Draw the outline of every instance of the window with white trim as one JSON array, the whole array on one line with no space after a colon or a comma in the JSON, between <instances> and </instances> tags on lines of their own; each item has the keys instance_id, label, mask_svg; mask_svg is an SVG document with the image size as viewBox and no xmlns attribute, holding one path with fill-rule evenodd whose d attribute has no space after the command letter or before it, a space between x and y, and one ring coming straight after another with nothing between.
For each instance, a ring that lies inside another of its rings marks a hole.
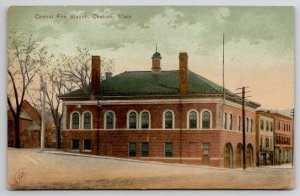
<instances>
[{"instance_id":1,"label":"window with white trim","mask_svg":"<svg viewBox=\"0 0 300 196\"><path fill-rule=\"evenodd\" d=\"M190 111L189 114L189 127L190 129L194 129L197 128L197 117L198 119L197 114L195 111Z\"/></svg>"},{"instance_id":2,"label":"window with white trim","mask_svg":"<svg viewBox=\"0 0 300 196\"><path fill-rule=\"evenodd\" d=\"M73 114L72 112L71 121L72 119L71 124L71 129L79 129L79 126L80 116L78 112L74 112Z\"/></svg>"},{"instance_id":3,"label":"window with white trim","mask_svg":"<svg viewBox=\"0 0 300 196\"><path fill-rule=\"evenodd\" d=\"M230 121L229 128L231 131L233 128L233 117L231 113L229 116L230 119L228 120L230 120L229 123Z\"/></svg>"},{"instance_id":4,"label":"window with white trim","mask_svg":"<svg viewBox=\"0 0 300 196\"><path fill-rule=\"evenodd\" d=\"M113 112L111 111L109 111L105 113L105 128L108 129L114 129L115 116Z\"/></svg>"},{"instance_id":5,"label":"window with white trim","mask_svg":"<svg viewBox=\"0 0 300 196\"><path fill-rule=\"evenodd\" d=\"M202 113L202 129L210 129L211 127L211 116L209 111L205 111L203 112Z\"/></svg>"},{"instance_id":6,"label":"window with white trim","mask_svg":"<svg viewBox=\"0 0 300 196\"><path fill-rule=\"evenodd\" d=\"M141 127L142 129L146 129L150 128L149 124L150 120L149 118L150 118L149 112L145 111L141 113Z\"/></svg>"},{"instance_id":7,"label":"window with white trim","mask_svg":"<svg viewBox=\"0 0 300 196\"><path fill-rule=\"evenodd\" d=\"M164 115L164 128L167 129L172 129L173 127L173 113L170 111L166 111Z\"/></svg>"},{"instance_id":8,"label":"window with white trim","mask_svg":"<svg viewBox=\"0 0 300 196\"><path fill-rule=\"evenodd\" d=\"M263 130L264 130L264 121L262 120L260 120L260 129Z\"/></svg>"},{"instance_id":9,"label":"window with white trim","mask_svg":"<svg viewBox=\"0 0 300 196\"><path fill-rule=\"evenodd\" d=\"M224 116L224 129L227 129L227 113L225 111Z\"/></svg>"},{"instance_id":10,"label":"window with white trim","mask_svg":"<svg viewBox=\"0 0 300 196\"><path fill-rule=\"evenodd\" d=\"M91 129L92 117L91 113L89 112L85 112L83 115L83 128L86 129Z\"/></svg>"},{"instance_id":11,"label":"window with white trim","mask_svg":"<svg viewBox=\"0 0 300 196\"><path fill-rule=\"evenodd\" d=\"M129 113L128 120L129 121L128 124L129 122L128 126L129 124L128 128L131 129L136 129L137 127L137 113L133 111Z\"/></svg>"}]
</instances>

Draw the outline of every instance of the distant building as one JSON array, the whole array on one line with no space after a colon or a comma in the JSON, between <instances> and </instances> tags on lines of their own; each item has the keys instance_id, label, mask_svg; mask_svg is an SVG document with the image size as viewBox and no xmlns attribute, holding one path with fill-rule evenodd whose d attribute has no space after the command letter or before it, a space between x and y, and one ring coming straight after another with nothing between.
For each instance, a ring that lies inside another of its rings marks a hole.
<instances>
[{"instance_id":1,"label":"distant building","mask_svg":"<svg viewBox=\"0 0 300 196\"><path fill-rule=\"evenodd\" d=\"M274 140L275 138L275 164L289 163L293 161L293 120L291 117L284 115L276 113L272 113L274 119L275 131Z\"/></svg>"},{"instance_id":2,"label":"distant building","mask_svg":"<svg viewBox=\"0 0 300 196\"><path fill-rule=\"evenodd\" d=\"M125 72L115 76L110 76L100 82L101 68L101 61L99 56L92 56L91 85L86 89L79 89L59 97L63 100L63 147L65 151L89 154L130 158L135 159L178 163L182 163L234 168L235 167L242 167L243 148L242 141L242 115L241 98L228 90L225 91L226 97L224 101L223 96L223 88L209 80L193 72L188 69L188 54L184 53L179 53L179 70L163 71L161 67L161 55L156 51L152 57L152 66L151 71L135 71ZM256 164L255 111L260 105L254 102L248 101L246 105L245 119L246 129L246 154L248 167Z\"/></svg>"},{"instance_id":3,"label":"distant building","mask_svg":"<svg viewBox=\"0 0 300 196\"><path fill-rule=\"evenodd\" d=\"M40 140L41 118L39 112L26 100L24 100L22 107L22 111L20 117L20 144L21 148L39 148L40 146ZM53 124L50 122L46 121L45 126L45 147L48 148L54 148L55 146L55 133L53 128ZM14 147L15 143L15 136L14 119L10 110L7 111L8 119L8 147Z\"/></svg>"},{"instance_id":4,"label":"distant building","mask_svg":"<svg viewBox=\"0 0 300 196\"><path fill-rule=\"evenodd\" d=\"M274 165L275 161L274 146L274 119L272 114L270 114L270 111L263 111L261 110L256 112L256 137L257 149L257 162L258 166L263 165Z\"/></svg>"}]
</instances>

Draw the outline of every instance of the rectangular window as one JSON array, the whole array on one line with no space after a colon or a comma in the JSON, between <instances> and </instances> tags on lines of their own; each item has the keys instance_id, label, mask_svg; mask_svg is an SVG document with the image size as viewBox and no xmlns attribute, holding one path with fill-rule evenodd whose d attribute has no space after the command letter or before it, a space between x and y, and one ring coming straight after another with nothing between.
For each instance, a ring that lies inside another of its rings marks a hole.
<instances>
[{"instance_id":1,"label":"rectangular window","mask_svg":"<svg viewBox=\"0 0 300 196\"><path fill-rule=\"evenodd\" d=\"M89 139L85 139L84 142L84 150L91 150L91 140Z\"/></svg>"},{"instance_id":2,"label":"rectangular window","mask_svg":"<svg viewBox=\"0 0 300 196\"><path fill-rule=\"evenodd\" d=\"M270 130L272 133L273 129L273 124L274 123L270 122Z\"/></svg>"},{"instance_id":3,"label":"rectangular window","mask_svg":"<svg viewBox=\"0 0 300 196\"><path fill-rule=\"evenodd\" d=\"M135 157L136 155L136 143L130 142L128 147L129 149L128 148L129 153L129 157Z\"/></svg>"},{"instance_id":4,"label":"rectangular window","mask_svg":"<svg viewBox=\"0 0 300 196\"><path fill-rule=\"evenodd\" d=\"M143 157L147 157L149 152L148 149L149 145L148 142L143 142L141 145L142 153L141 154Z\"/></svg>"},{"instance_id":5,"label":"rectangular window","mask_svg":"<svg viewBox=\"0 0 300 196\"><path fill-rule=\"evenodd\" d=\"M263 130L264 130L264 121L262 120L260 120L260 129Z\"/></svg>"},{"instance_id":6,"label":"rectangular window","mask_svg":"<svg viewBox=\"0 0 300 196\"><path fill-rule=\"evenodd\" d=\"M224 113L224 129L227 129L227 113Z\"/></svg>"},{"instance_id":7,"label":"rectangular window","mask_svg":"<svg viewBox=\"0 0 300 196\"><path fill-rule=\"evenodd\" d=\"M74 150L78 150L79 148L79 139L72 139L72 145L71 143L72 146L73 151Z\"/></svg>"},{"instance_id":8,"label":"rectangular window","mask_svg":"<svg viewBox=\"0 0 300 196\"><path fill-rule=\"evenodd\" d=\"M203 142L202 145L202 164L205 165L209 165L210 157L209 155L210 143L206 142Z\"/></svg>"},{"instance_id":9,"label":"rectangular window","mask_svg":"<svg viewBox=\"0 0 300 196\"><path fill-rule=\"evenodd\" d=\"M261 136L260 139L259 144L261 150L263 146L263 138Z\"/></svg>"},{"instance_id":10,"label":"rectangular window","mask_svg":"<svg viewBox=\"0 0 300 196\"><path fill-rule=\"evenodd\" d=\"M266 138L266 148L269 148L269 138Z\"/></svg>"},{"instance_id":11,"label":"rectangular window","mask_svg":"<svg viewBox=\"0 0 300 196\"><path fill-rule=\"evenodd\" d=\"M278 130L280 130L280 122L278 122Z\"/></svg>"},{"instance_id":12,"label":"rectangular window","mask_svg":"<svg viewBox=\"0 0 300 196\"><path fill-rule=\"evenodd\" d=\"M172 157L172 143L170 142L166 142L165 145L165 157Z\"/></svg>"}]
</instances>

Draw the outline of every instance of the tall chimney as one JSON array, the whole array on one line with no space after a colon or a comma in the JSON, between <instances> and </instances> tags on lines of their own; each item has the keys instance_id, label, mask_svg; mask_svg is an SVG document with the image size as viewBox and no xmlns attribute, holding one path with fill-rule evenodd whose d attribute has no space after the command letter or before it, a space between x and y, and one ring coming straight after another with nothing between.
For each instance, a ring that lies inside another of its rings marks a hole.
<instances>
[{"instance_id":1,"label":"tall chimney","mask_svg":"<svg viewBox=\"0 0 300 196\"><path fill-rule=\"evenodd\" d=\"M92 62L91 79L91 89L92 95L95 95L100 94L101 88L100 84L101 68L101 60L100 56L92 56Z\"/></svg>"},{"instance_id":2,"label":"tall chimney","mask_svg":"<svg viewBox=\"0 0 300 196\"><path fill-rule=\"evenodd\" d=\"M180 85L179 83L180 89L180 94L187 94L188 92L188 56L186 52L182 52L180 53L179 54L179 79Z\"/></svg>"}]
</instances>

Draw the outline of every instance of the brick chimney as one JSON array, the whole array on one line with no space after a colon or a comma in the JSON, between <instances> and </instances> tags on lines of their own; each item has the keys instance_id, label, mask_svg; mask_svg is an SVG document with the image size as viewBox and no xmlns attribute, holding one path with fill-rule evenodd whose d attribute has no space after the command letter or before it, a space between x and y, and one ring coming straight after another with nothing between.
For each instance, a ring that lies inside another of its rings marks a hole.
<instances>
[{"instance_id":1,"label":"brick chimney","mask_svg":"<svg viewBox=\"0 0 300 196\"><path fill-rule=\"evenodd\" d=\"M187 94L188 92L188 56L186 52L182 52L180 53L179 54L179 79L180 85L179 83L180 89L180 94Z\"/></svg>"},{"instance_id":2,"label":"brick chimney","mask_svg":"<svg viewBox=\"0 0 300 196\"><path fill-rule=\"evenodd\" d=\"M92 56L92 62L91 79L91 91L92 95L95 95L100 94L101 88L100 84L101 68L101 60L100 56Z\"/></svg>"}]
</instances>

